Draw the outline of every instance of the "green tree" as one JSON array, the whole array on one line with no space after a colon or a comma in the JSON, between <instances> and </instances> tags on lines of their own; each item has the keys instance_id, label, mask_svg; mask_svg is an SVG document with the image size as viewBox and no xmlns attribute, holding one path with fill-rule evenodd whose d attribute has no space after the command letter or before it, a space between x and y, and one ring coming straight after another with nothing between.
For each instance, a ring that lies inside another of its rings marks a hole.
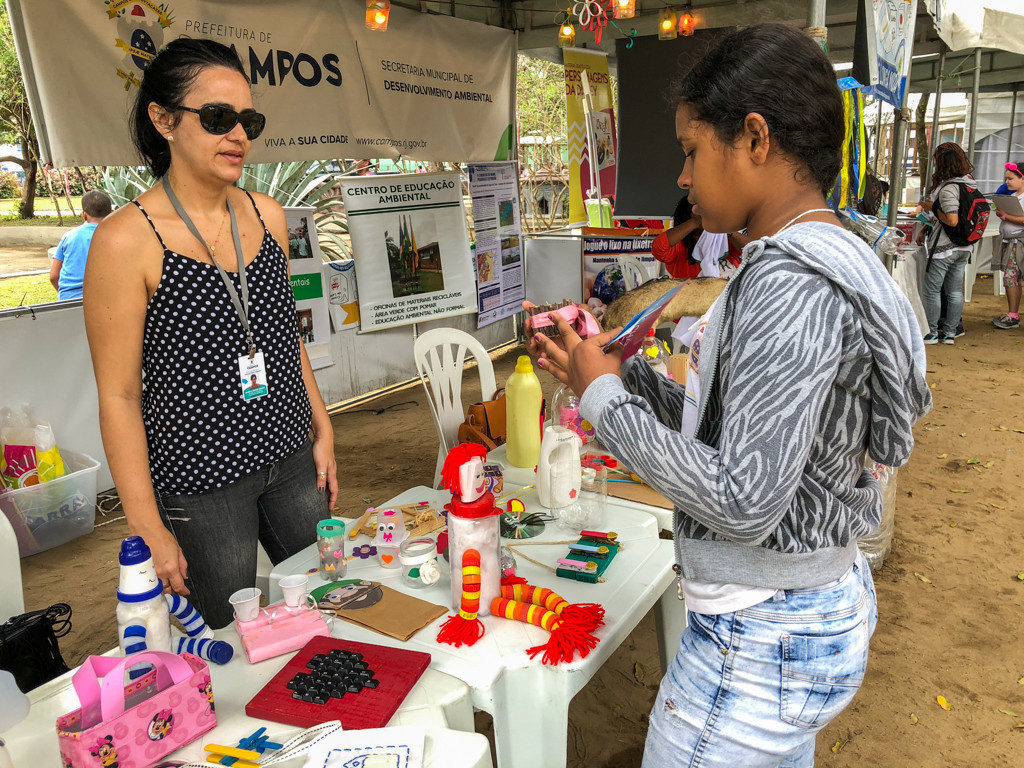
<instances>
[{"instance_id":1,"label":"green tree","mask_svg":"<svg viewBox=\"0 0 1024 768\"><path fill-rule=\"evenodd\" d=\"M19 62L16 53L6 2L0 1L0 138L9 143L19 142L23 157L10 156L0 157L0 161L12 162L21 166L25 171L20 208L20 215L24 218L33 218L37 176L39 165L39 149Z\"/></svg>"},{"instance_id":2,"label":"green tree","mask_svg":"<svg viewBox=\"0 0 1024 768\"><path fill-rule=\"evenodd\" d=\"M552 228L557 221L565 217L564 209L568 194L567 133L564 74L563 67L559 64L519 55L517 71L517 119L519 124L521 179L521 193L523 200L523 227L528 231L540 231Z\"/></svg>"}]
</instances>

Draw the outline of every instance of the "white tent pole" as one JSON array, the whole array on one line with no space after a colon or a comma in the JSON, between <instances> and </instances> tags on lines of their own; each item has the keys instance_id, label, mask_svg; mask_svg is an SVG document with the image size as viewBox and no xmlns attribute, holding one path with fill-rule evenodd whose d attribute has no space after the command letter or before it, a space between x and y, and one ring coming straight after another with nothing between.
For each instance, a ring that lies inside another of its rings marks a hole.
<instances>
[{"instance_id":1,"label":"white tent pole","mask_svg":"<svg viewBox=\"0 0 1024 768\"><path fill-rule=\"evenodd\" d=\"M968 139L968 160L973 164L975 153L975 139L979 96L980 88L981 49L977 47L974 52L974 73L972 91L970 117Z\"/></svg>"},{"instance_id":2,"label":"white tent pole","mask_svg":"<svg viewBox=\"0 0 1024 768\"><path fill-rule=\"evenodd\" d=\"M933 107L933 116L931 130L930 152L928 157L923 159L925 170L921 188L922 196L929 189L932 175L932 166L934 151L939 143L941 126L940 121L940 114L946 56L946 48L943 43L939 56L935 90L935 99Z\"/></svg>"},{"instance_id":3,"label":"white tent pole","mask_svg":"<svg viewBox=\"0 0 1024 768\"><path fill-rule=\"evenodd\" d=\"M1009 132L1007 138L1006 163L1010 163L1013 144L1015 122L1017 101L1019 88L1019 84L1014 85L1011 107L1009 126Z\"/></svg>"}]
</instances>

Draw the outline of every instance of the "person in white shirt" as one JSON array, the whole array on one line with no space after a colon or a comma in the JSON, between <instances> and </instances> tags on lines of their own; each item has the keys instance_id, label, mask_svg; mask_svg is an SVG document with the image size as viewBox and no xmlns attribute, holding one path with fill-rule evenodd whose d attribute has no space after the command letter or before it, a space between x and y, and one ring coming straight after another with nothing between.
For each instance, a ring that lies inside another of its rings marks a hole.
<instances>
[{"instance_id":1,"label":"person in white shirt","mask_svg":"<svg viewBox=\"0 0 1024 768\"><path fill-rule=\"evenodd\" d=\"M995 267L1003 272L1003 280L1008 306L1007 312L992 321L997 328L1010 329L1020 327L1019 308L1022 292L1022 279L1021 266L1024 261L1024 216L1015 216L996 209L996 215L1000 218L999 234L1001 239L998 262ZM1004 181L1010 193L1015 195L1024 203L1024 164L1006 163L1005 168Z\"/></svg>"}]
</instances>

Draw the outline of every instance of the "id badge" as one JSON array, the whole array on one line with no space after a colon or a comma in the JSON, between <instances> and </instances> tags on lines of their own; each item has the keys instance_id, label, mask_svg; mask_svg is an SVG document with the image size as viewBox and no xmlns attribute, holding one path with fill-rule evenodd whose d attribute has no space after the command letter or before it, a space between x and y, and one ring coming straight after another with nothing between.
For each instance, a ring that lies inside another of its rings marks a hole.
<instances>
[{"instance_id":1,"label":"id badge","mask_svg":"<svg viewBox=\"0 0 1024 768\"><path fill-rule=\"evenodd\" d=\"M268 382L263 353L257 351L251 359L247 354L239 357L240 384L244 401L248 401L268 395Z\"/></svg>"}]
</instances>

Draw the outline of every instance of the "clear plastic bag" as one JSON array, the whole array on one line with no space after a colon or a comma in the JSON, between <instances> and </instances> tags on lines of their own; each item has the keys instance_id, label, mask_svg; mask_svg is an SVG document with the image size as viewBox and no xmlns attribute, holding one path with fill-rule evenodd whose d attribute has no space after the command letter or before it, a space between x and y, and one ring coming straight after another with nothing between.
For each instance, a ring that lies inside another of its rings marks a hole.
<instances>
[{"instance_id":1,"label":"clear plastic bag","mask_svg":"<svg viewBox=\"0 0 1024 768\"><path fill-rule=\"evenodd\" d=\"M844 208L839 211L840 217L847 229L857 234L871 246L875 253L881 257L897 258L899 246L903 243L906 234L896 227L888 227L885 220L864 214L849 208Z\"/></svg>"},{"instance_id":2,"label":"clear plastic bag","mask_svg":"<svg viewBox=\"0 0 1024 768\"><path fill-rule=\"evenodd\" d=\"M866 457L865 466L874 476L880 484L883 496L883 505L880 525L874 533L858 540L858 547L864 555L872 571L877 571L883 564L890 551L894 531L895 509L896 505L897 469L873 461L870 457Z\"/></svg>"}]
</instances>

